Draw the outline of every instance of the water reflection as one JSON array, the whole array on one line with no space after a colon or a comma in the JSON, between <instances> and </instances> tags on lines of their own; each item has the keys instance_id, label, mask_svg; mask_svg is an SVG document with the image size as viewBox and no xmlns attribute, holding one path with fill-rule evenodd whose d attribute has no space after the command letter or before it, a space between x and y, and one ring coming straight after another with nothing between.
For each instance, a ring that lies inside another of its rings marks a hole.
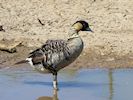
<instances>
[{"instance_id":1,"label":"water reflection","mask_svg":"<svg viewBox=\"0 0 133 100\"><path fill-rule=\"evenodd\" d=\"M112 69L110 69L108 74L109 80L109 100L113 100L113 93L114 95L113 91L114 93L113 82L113 73Z\"/></svg>"},{"instance_id":2,"label":"water reflection","mask_svg":"<svg viewBox=\"0 0 133 100\"><path fill-rule=\"evenodd\" d=\"M64 74L64 72L60 73L59 74L59 85L60 91L52 90L52 81L51 83L52 77L50 75L37 73L32 71L14 70L5 71L0 71L0 100L21 100L19 99L26 100L89 100L133 100L133 94L132 96L133 90L133 85L132 87L133 81L133 70L131 69L126 70L128 69L110 70L88 69L84 69L77 72L74 77L68 77L70 76ZM18 94L16 95L14 97L14 94Z\"/></svg>"},{"instance_id":3,"label":"water reflection","mask_svg":"<svg viewBox=\"0 0 133 100\"><path fill-rule=\"evenodd\" d=\"M52 97L48 96L43 96L38 98L37 100L59 100L58 97L58 91L55 89L53 89L53 96Z\"/></svg>"}]
</instances>

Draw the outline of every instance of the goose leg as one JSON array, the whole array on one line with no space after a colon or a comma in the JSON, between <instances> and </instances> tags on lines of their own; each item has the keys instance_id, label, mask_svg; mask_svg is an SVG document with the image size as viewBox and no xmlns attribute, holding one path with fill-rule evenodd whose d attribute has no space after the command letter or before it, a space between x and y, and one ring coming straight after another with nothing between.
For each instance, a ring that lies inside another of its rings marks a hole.
<instances>
[{"instance_id":1,"label":"goose leg","mask_svg":"<svg viewBox=\"0 0 133 100\"><path fill-rule=\"evenodd\" d=\"M57 90L58 90L58 86L57 79L57 75L53 75L53 88Z\"/></svg>"},{"instance_id":2,"label":"goose leg","mask_svg":"<svg viewBox=\"0 0 133 100\"><path fill-rule=\"evenodd\" d=\"M57 89L53 89L53 99L51 100L59 100L58 97L58 90Z\"/></svg>"}]
</instances>

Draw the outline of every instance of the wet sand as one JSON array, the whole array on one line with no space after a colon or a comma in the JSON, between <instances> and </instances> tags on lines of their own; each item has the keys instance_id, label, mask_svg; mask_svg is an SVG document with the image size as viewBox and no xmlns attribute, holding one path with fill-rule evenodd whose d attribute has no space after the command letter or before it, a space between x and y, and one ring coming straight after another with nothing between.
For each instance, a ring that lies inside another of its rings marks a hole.
<instances>
[{"instance_id":1,"label":"wet sand","mask_svg":"<svg viewBox=\"0 0 133 100\"><path fill-rule=\"evenodd\" d=\"M113 54L107 55L102 55L98 52L96 52L96 51L89 48L85 48L84 50L78 58L71 64L67 67L65 68L67 69L71 69L88 68L105 68L109 69L120 68L132 68L133 63L133 59L131 55L127 55L119 56L112 53ZM31 51L33 49L25 47L21 46L23 47L18 47L17 50L19 50L15 53L8 53L4 51L2 51L0 52L1 56L0 55L1 59L1 63L0 67L2 68L9 67L18 67L25 66L29 67L30 66L29 64L15 65L13 65L17 62L26 58L30 50Z\"/></svg>"}]
</instances>

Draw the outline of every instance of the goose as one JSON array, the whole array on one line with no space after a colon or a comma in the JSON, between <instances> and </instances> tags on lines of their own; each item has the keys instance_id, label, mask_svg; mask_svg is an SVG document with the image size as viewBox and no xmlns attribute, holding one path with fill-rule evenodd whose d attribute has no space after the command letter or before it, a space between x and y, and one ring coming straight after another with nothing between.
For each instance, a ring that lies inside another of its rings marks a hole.
<instances>
[{"instance_id":1,"label":"goose","mask_svg":"<svg viewBox=\"0 0 133 100\"><path fill-rule=\"evenodd\" d=\"M24 60L20 61L14 64L16 64L29 63L35 70L40 72L42 73L47 70L49 72L53 74L53 87L54 89L58 89L57 76L58 71L63 68L67 66L73 62L81 53L83 49L84 45L82 39L79 34L79 31L88 31L93 32L90 28L88 23L86 21L80 20L78 21L77 21L73 24L68 33L68 38L65 40L61 39L53 40L48 40L39 48L38 48L32 52L30 52L28 57Z\"/></svg>"}]
</instances>

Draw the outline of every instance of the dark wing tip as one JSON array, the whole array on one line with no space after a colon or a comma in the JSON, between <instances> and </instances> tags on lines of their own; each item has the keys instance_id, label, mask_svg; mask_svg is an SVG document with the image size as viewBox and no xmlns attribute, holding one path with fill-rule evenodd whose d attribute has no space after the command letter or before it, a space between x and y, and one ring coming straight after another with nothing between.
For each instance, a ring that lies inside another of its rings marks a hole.
<instances>
[{"instance_id":1,"label":"dark wing tip","mask_svg":"<svg viewBox=\"0 0 133 100\"><path fill-rule=\"evenodd\" d=\"M16 62L14 65L26 63L29 61L27 60L21 60L23 61Z\"/></svg>"}]
</instances>

